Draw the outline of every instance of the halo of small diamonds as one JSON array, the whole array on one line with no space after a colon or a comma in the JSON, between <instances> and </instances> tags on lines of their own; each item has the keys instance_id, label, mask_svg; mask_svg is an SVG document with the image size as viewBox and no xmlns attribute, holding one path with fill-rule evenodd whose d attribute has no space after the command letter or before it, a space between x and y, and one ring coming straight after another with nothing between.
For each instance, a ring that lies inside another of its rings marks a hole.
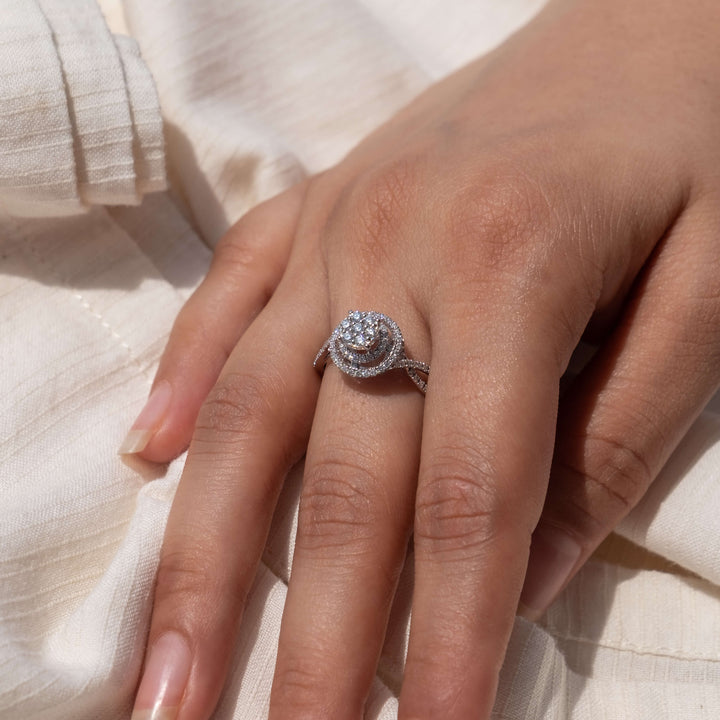
<instances>
[{"instance_id":1,"label":"halo of small diamonds","mask_svg":"<svg viewBox=\"0 0 720 720\"><path fill-rule=\"evenodd\" d=\"M420 377L417 372L429 375L429 365L405 357L403 336L397 324L386 315L373 311L352 310L336 327L315 358L314 365L320 371L324 368L328 354L334 363L343 373L356 378L368 378L382 374L393 368L403 368L422 392L426 391L426 381Z\"/></svg>"},{"instance_id":2,"label":"halo of small diamonds","mask_svg":"<svg viewBox=\"0 0 720 720\"><path fill-rule=\"evenodd\" d=\"M365 378L376 376L388 371L402 355L404 347L403 337L397 324L385 315L371 311L367 312L355 310L348 313L347 317L334 329L329 341L329 350L331 358L338 368L352 377Z\"/></svg>"}]
</instances>

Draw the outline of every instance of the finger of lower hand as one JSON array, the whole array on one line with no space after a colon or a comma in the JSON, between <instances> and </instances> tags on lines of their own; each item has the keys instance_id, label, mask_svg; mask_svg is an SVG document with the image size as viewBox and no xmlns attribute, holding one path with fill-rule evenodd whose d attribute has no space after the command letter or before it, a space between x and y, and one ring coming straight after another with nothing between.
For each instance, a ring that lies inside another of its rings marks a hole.
<instances>
[{"instance_id":1,"label":"finger of lower hand","mask_svg":"<svg viewBox=\"0 0 720 720\"><path fill-rule=\"evenodd\" d=\"M270 713L271 718L313 718L356 719L363 717L363 707L372 682L399 573L402 567L410 532L422 417L422 396L403 371L364 381L349 379L332 366L326 370L308 452L291 580L283 622Z\"/></svg>"},{"instance_id":2,"label":"finger of lower hand","mask_svg":"<svg viewBox=\"0 0 720 720\"><path fill-rule=\"evenodd\" d=\"M218 244L207 276L179 313L159 365L148 402L136 420L121 449L120 453L138 453L147 460L165 463L182 452L189 443L200 406L215 382L237 341L271 296L284 271L304 193L304 185L300 185L256 207L231 228Z\"/></svg>"},{"instance_id":3,"label":"finger of lower hand","mask_svg":"<svg viewBox=\"0 0 720 720\"><path fill-rule=\"evenodd\" d=\"M293 303L285 303L281 285L271 303L242 338L201 410L186 464L174 501L165 535L158 572L145 667L133 718L199 720L209 717L223 685L239 622L264 544L279 489L289 467L300 458L305 447L319 384L316 372L304 358L312 357L320 341L315 332L325 321L320 283L301 283L290 292ZM298 308L321 308L319 317L310 317Z\"/></svg>"},{"instance_id":4,"label":"finger of lower hand","mask_svg":"<svg viewBox=\"0 0 720 720\"><path fill-rule=\"evenodd\" d=\"M679 440L720 383L720 284L714 259L720 222L717 202L688 209L659 247L640 282L617 330L567 392L560 409L557 445L543 516L534 534L522 601L522 613L530 619L538 618L591 553L646 492Z\"/></svg>"},{"instance_id":5,"label":"finger of lower hand","mask_svg":"<svg viewBox=\"0 0 720 720\"><path fill-rule=\"evenodd\" d=\"M415 520L415 588L409 649L399 711L402 718L459 720L490 717L499 670L512 626L525 570L531 533L541 510L552 453L557 389L557 364L548 360L543 338L530 332L522 341L514 328L476 308L452 318L449 312L433 321L433 359L425 410L421 461Z\"/></svg>"}]
</instances>

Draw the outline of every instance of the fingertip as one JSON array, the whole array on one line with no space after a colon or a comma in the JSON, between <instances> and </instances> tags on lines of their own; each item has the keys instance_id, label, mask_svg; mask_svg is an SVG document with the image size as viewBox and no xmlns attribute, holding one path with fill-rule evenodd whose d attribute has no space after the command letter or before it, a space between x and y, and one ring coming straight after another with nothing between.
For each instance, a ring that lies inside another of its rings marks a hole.
<instances>
[{"instance_id":1,"label":"fingertip","mask_svg":"<svg viewBox=\"0 0 720 720\"><path fill-rule=\"evenodd\" d=\"M185 693L192 666L192 657L189 645L185 638L176 631L168 631L161 635L153 644L148 653L141 681L137 693L131 720L175 720Z\"/></svg>"},{"instance_id":2,"label":"fingertip","mask_svg":"<svg viewBox=\"0 0 720 720\"><path fill-rule=\"evenodd\" d=\"M152 435L152 431L148 430L135 429L131 429L125 437L118 450L118 455L126 455L139 454L144 451L151 439Z\"/></svg>"},{"instance_id":3,"label":"fingertip","mask_svg":"<svg viewBox=\"0 0 720 720\"><path fill-rule=\"evenodd\" d=\"M583 552L580 544L566 532L548 524L540 523L533 534L527 571L517 613L532 621L539 619L566 584L574 571Z\"/></svg>"},{"instance_id":4,"label":"fingertip","mask_svg":"<svg viewBox=\"0 0 720 720\"><path fill-rule=\"evenodd\" d=\"M181 415L187 415L178 411L179 399L172 385L166 378L156 383L145 405L118 449L119 455L135 455L152 462L168 462L177 456L187 447L192 431L192 421Z\"/></svg>"},{"instance_id":5,"label":"fingertip","mask_svg":"<svg viewBox=\"0 0 720 720\"><path fill-rule=\"evenodd\" d=\"M171 427L167 427L157 431L147 441L143 449L137 451L137 455L145 460L156 463L168 463L177 457L185 451L189 445L191 432L186 432Z\"/></svg>"},{"instance_id":6,"label":"fingertip","mask_svg":"<svg viewBox=\"0 0 720 720\"><path fill-rule=\"evenodd\" d=\"M540 611L532 609L527 606L521 601L518 605L516 613L517 616L522 618L531 622L537 622L541 618L544 613Z\"/></svg>"},{"instance_id":7,"label":"fingertip","mask_svg":"<svg viewBox=\"0 0 720 720\"><path fill-rule=\"evenodd\" d=\"M118 451L119 454L133 454L142 452L146 447L154 434L164 422L172 401L173 392L172 387L167 380L161 380L155 384L143 408L140 412L120 447Z\"/></svg>"}]
</instances>

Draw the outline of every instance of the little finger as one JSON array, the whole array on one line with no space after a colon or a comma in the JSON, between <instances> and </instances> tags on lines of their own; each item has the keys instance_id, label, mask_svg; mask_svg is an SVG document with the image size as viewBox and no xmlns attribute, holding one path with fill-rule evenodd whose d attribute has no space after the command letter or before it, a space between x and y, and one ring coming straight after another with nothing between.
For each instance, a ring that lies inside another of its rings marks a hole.
<instances>
[{"instance_id":1,"label":"little finger","mask_svg":"<svg viewBox=\"0 0 720 720\"><path fill-rule=\"evenodd\" d=\"M522 598L522 614L537 619L599 544L642 497L690 425L720 384L720 284L717 271L717 239L720 234L720 218L717 199L691 206L675 224L646 267L620 323L611 338L571 386L561 405L556 449L544 511L533 536L532 548Z\"/></svg>"},{"instance_id":2,"label":"little finger","mask_svg":"<svg viewBox=\"0 0 720 720\"><path fill-rule=\"evenodd\" d=\"M506 321L518 314L506 311L501 318L475 308L466 308L464 312L449 310L432 318L433 358L425 411L420 471L415 514L415 588L408 656L400 703L400 718L431 720L463 720L490 717L499 672L514 619L525 570L531 534L541 510L552 453L558 382L557 362L550 359L540 323L526 336Z\"/></svg>"}]
</instances>

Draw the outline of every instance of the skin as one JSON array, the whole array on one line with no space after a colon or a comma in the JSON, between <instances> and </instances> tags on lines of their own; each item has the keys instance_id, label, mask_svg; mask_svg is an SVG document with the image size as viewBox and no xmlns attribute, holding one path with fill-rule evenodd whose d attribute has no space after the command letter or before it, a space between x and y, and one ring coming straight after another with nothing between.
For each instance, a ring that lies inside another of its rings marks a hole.
<instances>
[{"instance_id":1,"label":"skin","mask_svg":"<svg viewBox=\"0 0 720 720\"><path fill-rule=\"evenodd\" d=\"M399 711L401 720L487 718L526 574L546 572L539 536L560 534L580 548L571 576L645 491L720 381L720 274L717 269L720 220L720 5L713 0L558 0L501 48L434 86L358 146L339 165L251 211L221 241L208 276L178 317L155 382L169 381L174 395L166 419L141 456L165 462L191 445L169 521L157 580L149 646L167 630L179 630L192 650L192 668L179 719L205 720L216 704L283 477L307 451L297 540L272 692L270 718L356 720L362 716L408 541L414 535L415 588L410 643ZM315 353L350 308L384 311L402 327L408 355L432 364L425 399L400 371L366 382L351 380L329 365L322 379L311 366ZM583 334L600 344L597 354L559 402L559 380ZM546 586L560 590L569 578L548 578Z\"/></svg>"}]
</instances>

